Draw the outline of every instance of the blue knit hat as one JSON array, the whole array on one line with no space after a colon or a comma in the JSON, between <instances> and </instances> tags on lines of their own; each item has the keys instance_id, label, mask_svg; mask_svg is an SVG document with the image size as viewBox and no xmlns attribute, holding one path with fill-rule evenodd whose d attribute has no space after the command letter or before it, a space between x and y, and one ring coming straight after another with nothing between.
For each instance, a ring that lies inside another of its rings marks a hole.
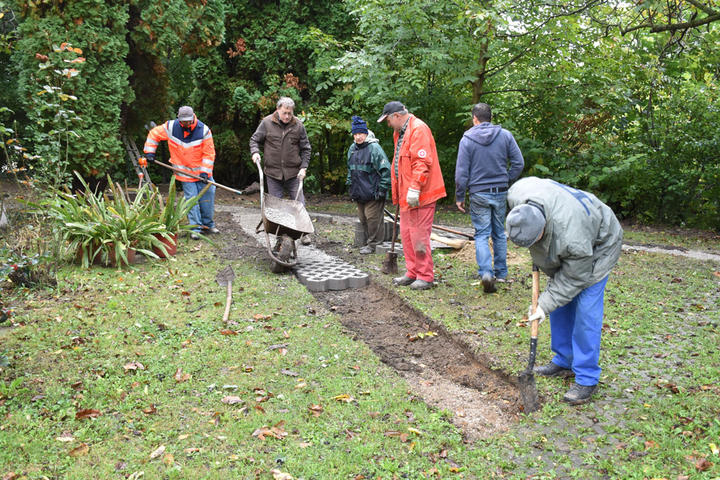
<instances>
[{"instance_id":1,"label":"blue knit hat","mask_svg":"<svg viewBox=\"0 0 720 480\"><path fill-rule=\"evenodd\" d=\"M359 116L352 116L352 120L351 131L352 134L361 133L369 134L369 131L366 122Z\"/></svg>"}]
</instances>

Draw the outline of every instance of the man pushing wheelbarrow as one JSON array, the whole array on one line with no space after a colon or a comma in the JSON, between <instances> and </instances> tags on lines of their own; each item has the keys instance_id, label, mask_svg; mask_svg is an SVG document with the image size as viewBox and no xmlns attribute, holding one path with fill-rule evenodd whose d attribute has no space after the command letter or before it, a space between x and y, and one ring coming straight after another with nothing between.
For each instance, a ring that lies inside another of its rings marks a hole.
<instances>
[{"instance_id":1,"label":"man pushing wheelbarrow","mask_svg":"<svg viewBox=\"0 0 720 480\"><path fill-rule=\"evenodd\" d=\"M281 97L277 102L276 111L262 119L249 142L251 156L260 173L262 223L267 234L275 234L278 239L273 249L269 247L270 240L268 235L268 250L274 261L273 271L281 271L295 264L296 256L294 240L300 237L305 245L309 243L309 235L314 233L314 228L305 208L305 200L302 189L302 185L310 160L311 148L307 133L301 120L293 115L295 104L290 97ZM263 175L267 177L268 196L264 195ZM292 200L281 199L286 190ZM264 154L264 170L261 164L261 147Z\"/></svg>"}]
</instances>

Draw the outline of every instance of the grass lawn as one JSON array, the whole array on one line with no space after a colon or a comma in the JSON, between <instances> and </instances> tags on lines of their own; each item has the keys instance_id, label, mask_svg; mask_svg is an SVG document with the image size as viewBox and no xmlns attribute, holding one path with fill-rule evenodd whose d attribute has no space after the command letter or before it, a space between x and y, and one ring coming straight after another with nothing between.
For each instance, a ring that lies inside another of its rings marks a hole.
<instances>
[{"instance_id":1,"label":"grass lawn","mask_svg":"<svg viewBox=\"0 0 720 480\"><path fill-rule=\"evenodd\" d=\"M9 365L0 369L0 478L47 478L288 479L311 479L529 478L720 479L720 313L720 265L643 252L624 253L607 286L601 385L593 403L573 408L559 401L570 383L556 379L537 379L544 408L532 415L522 417L511 429L469 444L451 421L456 412L428 407L396 372L382 363L368 347L347 334L336 313L314 298L293 276L272 274L264 257L249 248L249 240L228 233L217 237L217 246L183 240L175 260L147 262L125 270L61 268L57 288L0 290L4 303L14 308L11 327L0 328L0 353L8 357ZM485 295L474 276L473 255L434 253L439 286L427 292L396 291L408 302L465 339L494 368L515 375L527 362L528 330L521 321L530 299L530 266L527 252L510 247L510 280L497 294ZM360 257L351 249L352 225L319 225L319 241L373 275L373 281L389 287L391 278L378 273L383 256ZM229 325L221 324L226 290L215 283L215 273L230 264L237 275ZM538 364L550 360L548 321L541 325ZM644 232L648 243L667 244L667 238ZM221 216L221 229L231 220Z\"/></svg>"}]
</instances>

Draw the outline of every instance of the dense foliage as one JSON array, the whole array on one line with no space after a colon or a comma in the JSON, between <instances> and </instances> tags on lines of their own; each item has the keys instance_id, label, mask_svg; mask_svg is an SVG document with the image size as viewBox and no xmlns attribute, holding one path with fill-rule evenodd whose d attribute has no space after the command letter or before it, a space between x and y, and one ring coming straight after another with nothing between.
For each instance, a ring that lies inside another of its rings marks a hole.
<instances>
[{"instance_id":1,"label":"dense foliage","mask_svg":"<svg viewBox=\"0 0 720 480\"><path fill-rule=\"evenodd\" d=\"M619 215L646 220L715 228L720 224L720 167L717 158L718 42L720 11L711 3L647 0L643 2L576 0L562 3L512 0L459 2L368 0L279 0L272 2L225 0L31 1L18 1L0 17L0 69L4 74L2 98L15 113L28 147L27 161L55 176L78 168L87 175L125 172L125 162L118 137L124 130L142 144L146 123L172 118L179 104L191 104L213 131L217 150L216 179L234 186L244 186L256 177L246 143L262 117L272 112L280 94L295 98L311 139L313 155L306 189L337 193L344 192L345 154L350 143L349 117L356 113L366 118L388 153L392 148L391 131L373 122L387 100L399 99L430 125L436 138L448 191L452 191L458 140L469 125L471 105L479 100L492 105L496 122L513 131L527 160L525 173L546 176L593 191L611 204Z\"/></svg>"}]
</instances>

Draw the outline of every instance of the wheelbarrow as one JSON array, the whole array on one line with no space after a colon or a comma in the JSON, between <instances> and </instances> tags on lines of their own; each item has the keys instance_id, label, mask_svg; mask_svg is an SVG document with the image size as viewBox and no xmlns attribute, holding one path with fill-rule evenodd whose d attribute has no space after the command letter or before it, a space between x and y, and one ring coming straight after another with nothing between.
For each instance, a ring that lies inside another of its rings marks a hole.
<instances>
[{"instance_id":1,"label":"wheelbarrow","mask_svg":"<svg viewBox=\"0 0 720 480\"><path fill-rule=\"evenodd\" d=\"M261 212L262 219L256 228L256 233L265 232L267 249L272 261L271 270L275 273L280 273L297 265L297 250L295 241L305 235L314 233L314 227L311 219L303 203L296 199L302 191L302 181L294 199L277 198L264 192L264 174L260 166L259 173ZM271 243L270 234L275 236L276 241L273 247Z\"/></svg>"}]
</instances>

